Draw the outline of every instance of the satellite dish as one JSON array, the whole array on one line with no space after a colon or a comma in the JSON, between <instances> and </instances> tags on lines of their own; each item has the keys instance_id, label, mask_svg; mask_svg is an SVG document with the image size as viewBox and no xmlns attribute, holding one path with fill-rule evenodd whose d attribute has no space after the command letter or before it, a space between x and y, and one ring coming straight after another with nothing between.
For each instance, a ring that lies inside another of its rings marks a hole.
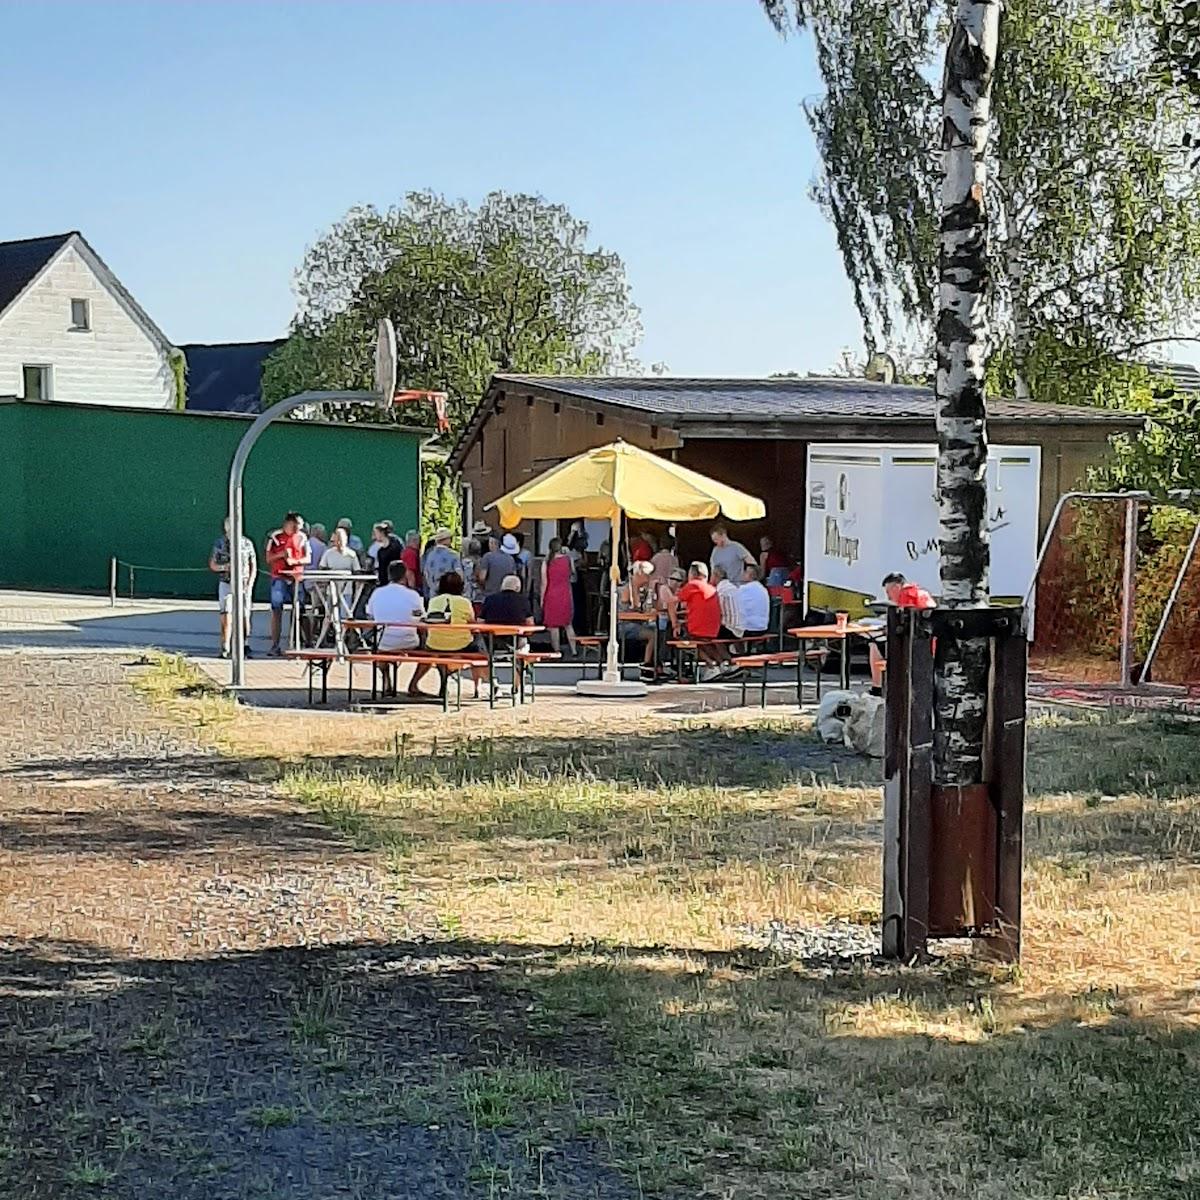
<instances>
[{"instance_id":1,"label":"satellite dish","mask_svg":"<svg viewBox=\"0 0 1200 1200\"><path fill-rule=\"evenodd\" d=\"M890 354L878 352L871 355L864 372L865 378L869 380L889 384L896 383L897 369L895 361Z\"/></svg>"},{"instance_id":2,"label":"satellite dish","mask_svg":"<svg viewBox=\"0 0 1200 1200\"><path fill-rule=\"evenodd\" d=\"M378 323L377 340L375 354L374 382L379 404L385 408L390 408L393 404L396 392L397 374L397 355L395 333L392 321L388 318L383 318Z\"/></svg>"}]
</instances>

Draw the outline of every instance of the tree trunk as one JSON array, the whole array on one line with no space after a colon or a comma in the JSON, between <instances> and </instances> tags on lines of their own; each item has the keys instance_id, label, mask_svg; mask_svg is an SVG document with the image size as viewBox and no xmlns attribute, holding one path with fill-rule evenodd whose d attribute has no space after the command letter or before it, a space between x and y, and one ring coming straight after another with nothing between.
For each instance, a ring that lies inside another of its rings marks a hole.
<instances>
[{"instance_id":1,"label":"tree trunk","mask_svg":"<svg viewBox=\"0 0 1200 1200\"><path fill-rule=\"evenodd\" d=\"M1020 401L1028 401L1033 399L1028 380L1029 360L1032 338L1032 325L1027 293L1028 286L1017 219L1010 189L1004 177L1003 164L1000 169L1003 196L1004 218L1004 239L1003 254L1012 310L1013 398Z\"/></svg>"},{"instance_id":2,"label":"tree trunk","mask_svg":"<svg viewBox=\"0 0 1200 1200\"><path fill-rule=\"evenodd\" d=\"M987 216L985 208L985 152L990 129L990 92L997 54L1000 0L958 0L945 63L943 113L943 177L936 388L938 444L938 492L941 529L940 566L942 605L949 608L983 608L988 602L989 550L987 528L985 364L987 327ZM948 787L981 782L989 665L987 641L941 639L935 665L934 782Z\"/></svg>"}]
</instances>

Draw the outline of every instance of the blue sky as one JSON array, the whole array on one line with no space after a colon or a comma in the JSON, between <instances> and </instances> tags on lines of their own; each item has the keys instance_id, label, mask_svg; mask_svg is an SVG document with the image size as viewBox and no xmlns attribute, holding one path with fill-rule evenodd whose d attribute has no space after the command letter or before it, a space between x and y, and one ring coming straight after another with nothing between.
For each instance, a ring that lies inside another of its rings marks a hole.
<instances>
[{"instance_id":1,"label":"blue sky","mask_svg":"<svg viewBox=\"0 0 1200 1200\"><path fill-rule=\"evenodd\" d=\"M30 50L6 56L6 144L9 185L0 190L0 240L79 229L175 342L256 339L282 335L295 307L290 282L306 246L354 203L397 203L408 190L426 187L474 202L496 188L541 193L589 221L596 240L624 257L645 328L642 361L665 362L673 373L748 375L829 368L843 345L859 346L859 328L830 227L807 195L817 157L799 105L819 88L808 44L777 39L755 0L638 0L348 3L95 3L4 4L5 44Z\"/></svg>"}]
</instances>

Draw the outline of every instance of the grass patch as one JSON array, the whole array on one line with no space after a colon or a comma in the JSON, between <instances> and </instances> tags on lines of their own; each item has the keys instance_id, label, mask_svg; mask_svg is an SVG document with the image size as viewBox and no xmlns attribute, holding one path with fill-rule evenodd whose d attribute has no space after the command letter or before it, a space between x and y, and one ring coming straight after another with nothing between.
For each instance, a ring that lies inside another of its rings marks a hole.
<instances>
[{"instance_id":1,"label":"grass patch","mask_svg":"<svg viewBox=\"0 0 1200 1200\"><path fill-rule=\"evenodd\" d=\"M182 655L151 651L146 656L146 667L133 677L134 688L149 700L177 713L185 713L189 723L199 728L222 726L232 720L238 713L236 699L224 694L214 681Z\"/></svg>"},{"instance_id":2,"label":"grass patch","mask_svg":"<svg viewBox=\"0 0 1200 1200\"><path fill-rule=\"evenodd\" d=\"M1200 910L1200 725L1164 717L1056 717L1030 726L1025 959L1017 971L954 956L913 967L829 967L747 949L748 929L878 921L881 805L874 767L832 756L791 723L612 719L611 727L565 728L559 715L541 711L499 731L401 735L364 723L339 724L329 759L289 763L278 785L362 847L378 850L381 869L403 902L438 913L447 953L496 953L495 977L523 1014L518 1033L497 1033L483 1012L473 1029L488 1062L442 1062L432 1083L344 1091L339 1118L369 1126L469 1127L482 1147L468 1181L481 1194L538 1194L496 1145L520 1137L562 1155L584 1143L617 1165L634 1195L835 1196L858 1200L945 1196L1102 1197L1143 1200L1200 1194L1200 1090L1189 1086L1200 1064L1200 1016L1194 993L1200 931L1190 916ZM291 1029L296 1042L321 1045L341 1030L337 1008L317 993L298 1000ZM220 736L236 748L241 715Z\"/></svg>"},{"instance_id":3,"label":"grass patch","mask_svg":"<svg viewBox=\"0 0 1200 1200\"><path fill-rule=\"evenodd\" d=\"M505 1064L467 1071L458 1079L463 1106L471 1123L480 1128L491 1129L515 1125L526 1120L531 1109L551 1106L566 1099L569 1088L566 1074L563 1070L542 1068L526 1064Z\"/></svg>"},{"instance_id":4,"label":"grass patch","mask_svg":"<svg viewBox=\"0 0 1200 1200\"><path fill-rule=\"evenodd\" d=\"M115 1176L115 1172L101 1164L86 1160L69 1167L65 1174L66 1182L79 1187L98 1187L109 1183Z\"/></svg>"},{"instance_id":5,"label":"grass patch","mask_svg":"<svg viewBox=\"0 0 1200 1200\"><path fill-rule=\"evenodd\" d=\"M298 1123L299 1115L295 1108L284 1105L265 1105L254 1109L248 1114L250 1123L257 1128L264 1131L280 1128L285 1128L293 1126Z\"/></svg>"}]
</instances>

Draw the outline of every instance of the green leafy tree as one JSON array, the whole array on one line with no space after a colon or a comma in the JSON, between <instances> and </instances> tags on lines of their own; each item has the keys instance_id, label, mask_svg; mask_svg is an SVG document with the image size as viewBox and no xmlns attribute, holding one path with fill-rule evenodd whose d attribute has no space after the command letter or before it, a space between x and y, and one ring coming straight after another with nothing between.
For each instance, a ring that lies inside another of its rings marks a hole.
<instances>
[{"instance_id":1,"label":"green leafy tree","mask_svg":"<svg viewBox=\"0 0 1200 1200\"><path fill-rule=\"evenodd\" d=\"M1194 107L1177 80L1159 68L1155 21L1145 7L1122 0L1006 0L1000 36L1003 49L994 84L993 107L997 130L988 151L990 351L1003 355L994 379L1009 394L1084 401L1120 388L1121 360L1184 331L1200 297L1200 175L1189 170L1184 135ZM779 30L809 29L826 90L806 108L822 160L814 192L834 226L870 350L913 327L932 345L938 259L941 105L940 57L947 38L947 6L939 0L761 0ZM1112 369L1119 379L1097 382L1096 375Z\"/></svg>"},{"instance_id":2,"label":"green leafy tree","mask_svg":"<svg viewBox=\"0 0 1200 1200\"><path fill-rule=\"evenodd\" d=\"M354 208L307 251L297 277L298 311L289 340L269 359L264 372L264 401L308 389L370 388L377 320L390 316L396 329L400 385L448 392L452 430L460 430L493 372L554 373L601 373L629 362L640 328L620 257L589 244L589 228L564 207L534 196L493 192L477 208L428 192L413 192L401 206L382 211L370 206ZM406 406L393 414L396 421L433 423L431 411ZM347 419L379 419L373 407L344 414Z\"/></svg>"}]
</instances>

